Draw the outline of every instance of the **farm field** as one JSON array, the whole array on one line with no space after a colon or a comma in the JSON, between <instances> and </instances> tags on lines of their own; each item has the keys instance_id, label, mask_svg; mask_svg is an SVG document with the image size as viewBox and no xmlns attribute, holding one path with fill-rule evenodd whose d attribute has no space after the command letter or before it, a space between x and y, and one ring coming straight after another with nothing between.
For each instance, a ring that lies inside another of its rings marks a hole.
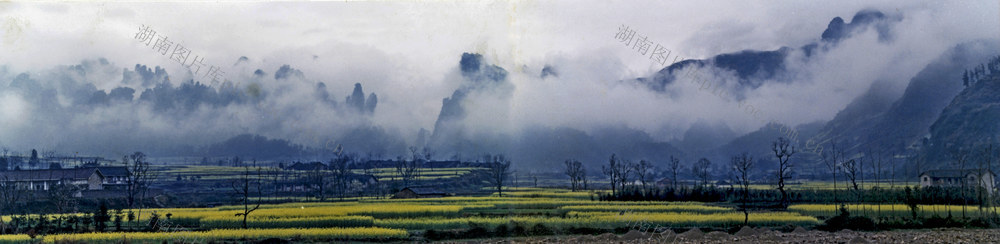
<instances>
[{"instance_id":1,"label":"farm field","mask_svg":"<svg viewBox=\"0 0 1000 244\"><path fill-rule=\"evenodd\" d=\"M212 180L233 180L239 178L244 173L245 167L221 166L189 165L183 166L157 166L154 169L160 172L157 176L157 180L167 181L174 180L178 178L185 179ZM468 174L477 170L482 170L482 168L423 168L417 169L417 175L416 180L432 180L453 178ZM294 178L312 173L311 171L282 171L272 168L263 168L265 172L260 175L252 174L250 178L255 179L259 178L264 180L275 178L283 179ZM381 181L397 181L401 179L395 168L373 168L369 173ZM365 174L364 170L358 169L354 169L351 173L360 174Z\"/></svg>"},{"instance_id":2,"label":"farm field","mask_svg":"<svg viewBox=\"0 0 1000 244\"><path fill-rule=\"evenodd\" d=\"M787 183L786 187L790 190L831 190L836 189L843 190L847 189L848 185L843 182L838 182L835 189L832 181L799 181L795 182ZM919 182L909 182L899 181L893 182L883 181L878 183L872 182L864 182L858 184L860 189L870 190L876 187L880 189L901 189L908 186L913 187L919 186ZM751 184L749 188L757 190L773 190L775 186L772 184Z\"/></svg>"},{"instance_id":3,"label":"farm field","mask_svg":"<svg viewBox=\"0 0 1000 244\"><path fill-rule=\"evenodd\" d=\"M244 206L223 206L212 208L179 208L145 209L134 225L146 225L154 212L160 218L161 232L63 234L35 237L44 242L75 241L104 243L125 238L132 240L157 242L185 235L200 242L218 240L261 239L273 237L286 239L315 241L334 240L379 241L405 239L422 239L427 230L441 231L480 228L487 230L543 229L562 232L584 229L602 230L608 232L626 228L639 222L666 227L688 228L695 227L724 229L742 225L743 215L730 206L690 202L614 202L589 200L590 192L574 192L559 189L517 188L505 193L504 197L490 196L465 196L440 198L361 200L349 202L302 202L262 205L248 217L249 231L240 229L243 219L235 214L242 211ZM792 211L788 212L754 212L750 214L750 223L755 226L778 227L787 225L812 226L821 223L817 218ZM0 235L1 242L18 242L32 239L25 235ZM63 217L59 215L49 215L49 219ZM10 221L10 215L4 219Z\"/></svg>"},{"instance_id":4,"label":"farm field","mask_svg":"<svg viewBox=\"0 0 1000 244\"><path fill-rule=\"evenodd\" d=\"M908 206L901 204L848 204L846 206L849 212L854 215L873 217L911 217L911 211ZM805 215L821 217L825 218L834 216L838 214L839 205L833 204L795 204L788 207L788 211ZM936 216L942 217L949 216L962 216L963 209L961 205L917 205L917 216L926 218ZM973 218L986 217L990 216L995 212L1000 212L1000 207L986 208L981 209L975 205L968 205L965 209L967 216Z\"/></svg>"}]
</instances>

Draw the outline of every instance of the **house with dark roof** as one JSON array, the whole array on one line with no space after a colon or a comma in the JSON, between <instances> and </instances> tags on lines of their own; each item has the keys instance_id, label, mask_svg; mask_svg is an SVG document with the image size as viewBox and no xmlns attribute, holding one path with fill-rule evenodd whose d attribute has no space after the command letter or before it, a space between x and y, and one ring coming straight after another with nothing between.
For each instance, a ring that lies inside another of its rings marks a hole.
<instances>
[{"instance_id":1,"label":"house with dark roof","mask_svg":"<svg viewBox=\"0 0 1000 244\"><path fill-rule=\"evenodd\" d=\"M391 199L398 199L421 198L433 198L444 197L448 195L447 193L436 188L430 187L408 187L401 190L394 195Z\"/></svg>"},{"instance_id":2,"label":"house with dark roof","mask_svg":"<svg viewBox=\"0 0 1000 244\"><path fill-rule=\"evenodd\" d=\"M0 184L15 184L16 187L31 191L47 191L52 187L56 185L72 185L77 187L82 190L103 190L104 175L99 169L93 168L76 168L72 169L27 170L4 171L0 173Z\"/></svg>"},{"instance_id":3,"label":"house with dark roof","mask_svg":"<svg viewBox=\"0 0 1000 244\"><path fill-rule=\"evenodd\" d=\"M99 166L101 167L96 167L105 177L103 184L105 188L119 188L124 187L127 183L127 179L129 175L128 169L124 166Z\"/></svg>"},{"instance_id":4,"label":"house with dark roof","mask_svg":"<svg viewBox=\"0 0 1000 244\"><path fill-rule=\"evenodd\" d=\"M996 174L987 169L969 169L963 170L948 169L944 170L934 170L926 171L920 175L920 183L922 187L929 187L933 186L944 187L977 187L975 186L983 187L988 193L992 194L996 188L995 187Z\"/></svg>"}]
</instances>

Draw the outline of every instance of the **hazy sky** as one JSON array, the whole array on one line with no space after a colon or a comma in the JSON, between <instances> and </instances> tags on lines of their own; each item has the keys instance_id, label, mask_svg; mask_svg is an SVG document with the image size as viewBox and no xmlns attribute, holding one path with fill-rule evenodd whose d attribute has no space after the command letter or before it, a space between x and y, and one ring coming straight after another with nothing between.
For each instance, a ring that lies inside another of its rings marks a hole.
<instances>
[{"instance_id":1,"label":"hazy sky","mask_svg":"<svg viewBox=\"0 0 1000 244\"><path fill-rule=\"evenodd\" d=\"M128 137L138 131L168 142L214 143L240 133L254 133L316 145L315 133L338 137L344 129L371 123L412 142L420 128L432 130L443 100L462 84L457 65L462 52L482 53L488 62L506 69L515 90L511 96L464 105L472 111L467 123L482 130L516 133L526 126L570 127L586 131L605 126L622 125L647 132L658 140L676 139L697 120L720 122L743 134L764 125L737 110L736 100L712 96L683 81L661 94L621 80L645 77L664 67L613 39L623 24L685 58L700 58L748 49L771 50L817 42L830 20L839 16L848 21L859 10L872 9L903 18L893 29L894 41L880 42L872 31L861 33L821 56L789 65L786 79L800 82L774 83L746 93L747 102L760 105L771 120L794 125L829 119L878 79L892 83L890 94L898 94L917 71L952 45L973 40L1000 38L1000 6L997 1L832 1L536 1L276 2L212 2L128 3L0 2L0 129L0 143L17 149L66 147L70 150L96 150L89 139L71 139L67 137L96 137L98 142L142 143ZM229 80L247 80L258 67L271 75L284 63L304 72L304 79L293 84L260 80L261 87L272 95L265 105L282 111L283 119L275 119L249 106L199 110L179 117L162 117L137 104L82 110L69 104L65 85L49 84L45 77L56 67L80 64L83 60L108 59L111 69L76 80L107 92L122 85L136 89L136 99L147 86L122 83L121 69L131 69L136 64L165 67L175 86L191 78L188 69L138 42L133 36L145 25L225 71ZM320 82L324 82L335 100L342 102L356 83L362 83L366 93L378 93L379 106L372 118L359 119L332 109L317 108L307 95ZM26 73L57 90L64 115L43 115L25 94L3 89L20 73ZM561 75L553 80L536 77L544 65L554 65ZM100 153L130 150L124 144ZM233 66L241 55L250 58L246 64ZM723 73L713 79L729 79Z\"/></svg>"}]
</instances>

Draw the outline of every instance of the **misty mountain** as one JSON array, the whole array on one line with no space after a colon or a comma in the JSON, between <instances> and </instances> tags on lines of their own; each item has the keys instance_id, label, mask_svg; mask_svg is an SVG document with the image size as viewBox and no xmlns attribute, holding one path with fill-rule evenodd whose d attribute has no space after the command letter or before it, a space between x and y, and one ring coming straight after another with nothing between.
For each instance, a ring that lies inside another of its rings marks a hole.
<instances>
[{"instance_id":1,"label":"misty mountain","mask_svg":"<svg viewBox=\"0 0 1000 244\"><path fill-rule=\"evenodd\" d=\"M292 78L297 78L301 79L304 78L304 73L298 70L293 68L289 65L285 64L287 65L283 65L275 72L274 77L274 79L277 80Z\"/></svg>"},{"instance_id":2,"label":"misty mountain","mask_svg":"<svg viewBox=\"0 0 1000 244\"><path fill-rule=\"evenodd\" d=\"M610 38L564 46L512 60L503 52L477 53L427 52L401 53L384 45L361 45L348 43L260 51L260 59L231 54L243 46L235 45L212 58L239 57L232 66L224 67L227 83L208 83L201 74L172 63L163 67L146 64L117 65L104 59L77 60L56 59L24 65L0 66L0 143L21 150L28 148L116 156L140 150L154 156L238 156L262 159L285 156L315 158L339 144L348 152L379 154L386 157L408 155L408 147L428 148L436 159L474 159L484 153L505 153L513 159L517 168L540 169L558 168L565 159L581 160L595 173L612 153L629 160L649 160L661 166L671 156L680 157L686 167L702 156L710 158L717 167L723 167L732 155L745 151L770 161L770 142L785 135L776 121L796 126L798 146L819 134L816 141L836 142L852 152L870 148L882 152L911 152L930 134L932 146L953 143L947 133L966 133L953 114L930 126L960 90L960 71L997 50L984 44L966 44L940 55L946 48L984 36L968 27L935 26L934 13L883 7L883 12L863 9L850 18L828 16L815 26L775 23L749 23L714 34L697 32L684 44L702 40L690 49L716 50L719 44L732 45L732 40L700 39L705 37L747 40L746 46L770 48L713 54L702 59L681 60L651 74L637 75L611 52L600 51ZM686 83L685 71L696 71L725 92L711 94ZM761 119L741 111L748 103L763 111ZM146 60L148 52L116 57L120 60ZM785 35L796 44L785 43L758 33ZM814 163L816 156L803 152L794 159ZM478 47L501 48L509 43L475 43ZM675 27L679 31L717 26L699 25ZM961 35L936 38L955 27ZM793 32L803 28L816 28L803 35ZM214 65L234 63L211 59ZM150 59L163 64L171 59ZM508 62L520 67L500 67ZM45 62L69 62L52 66Z\"/></svg>"},{"instance_id":3,"label":"misty mountain","mask_svg":"<svg viewBox=\"0 0 1000 244\"><path fill-rule=\"evenodd\" d=\"M0 118L8 131L2 142L4 146L51 149L58 152L70 151L114 157L129 152L142 151L155 156L203 156L204 148L217 144L211 149L220 149L223 154L253 152L261 147L276 146L275 153L255 152L255 156L264 157L302 150L295 148L305 144L320 149L324 143L348 140L357 145L354 149L365 152L398 154L405 151L404 140L395 132L385 130L372 122L370 117L376 110L378 99L374 92L361 98L360 106L336 103L330 89L323 83L305 79L302 72L283 64L276 72L278 80L271 80L259 69L252 69L256 74L233 74L235 82L226 82L213 86L190 79L179 83L165 69L138 64L129 68L122 68L102 58L84 60L72 65L62 65L39 71L10 74L4 69L4 82L0 82L0 97L4 97L4 111L15 113ZM246 134L266 136L276 139L233 137ZM357 82L355 90L361 92L361 84ZM257 145L253 147L237 147L232 145ZM347 96L352 93L333 91ZM245 59L239 64L248 65Z\"/></svg>"},{"instance_id":4,"label":"misty mountain","mask_svg":"<svg viewBox=\"0 0 1000 244\"><path fill-rule=\"evenodd\" d=\"M877 81L863 96L856 99L824 126L817 141L833 143L848 152L860 153L870 150L877 153L902 154L912 154L913 146L919 146L922 140L929 132L930 127L948 104L962 89L961 76L963 70L984 61L990 55L1000 51L995 43L983 42L975 42L958 45L947 51L928 65L911 79L902 96L886 106L886 96L880 92L881 87Z\"/></svg>"},{"instance_id":5,"label":"misty mountain","mask_svg":"<svg viewBox=\"0 0 1000 244\"><path fill-rule=\"evenodd\" d=\"M1000 73L995 72L962 90L943 110L940 115L930 127L929 137L923 150L919 156L921 161L925 163L920 166L924 169L954 167L949 163L954 163L953 154L965 151L971 156L977 156L981 154L983 149L990 145L994 146L994 150L1000 150L1000 96ZM979 160L974 157L971 164L976 164ZM972 165L966 165L966 167L975 167Z\"/></svg>"},{"instance_id":6,"label":"misty mountain","mask_svg":"<svg viewBox=\"0 0 1000 244\"><path fill-rule=\"evenodd\" d=\"M373 114L377 105L377 96L375 93L371 93L366 100L362 85L359 83L355 83L354 89L351 95L346 98L346 104L357 111L366 114Z\"/></svg>"},{"instance_id":7,"label":"misty mountain","mask_svg":"<svg viewBox=\"0 0 1000 244\"><path fill-rule=\"evenodd\" d=\"M676 72L686 67L714 67L720 72L730 71L735 73L741 87L756 89L763 85L767 80L785 80L792 82L781 76L786 60L794 50L788 47L784 47L774 50L767 51L751 50L744 50L739 52L722 54L703 60L696 60L690 59L674 63L662 69L648 78L635 79L655 91L664 92L668 86L674 82L680 74ZM877 10L863 10L857 12L850 23L846 23L839 17L835 17L821 35L821 41L817 43L812 43L799 48L807 57L836 45L837 43L869 28L876 28L880 40L889 40L891 35L890 28L901 18L888 16Z\"/></svg>"},{"instance_id":8,"label":"misty mountain","mask_svg":"<svg viewBox=\"0 0 1000 244\"><path fill-rule=\"evenodd\" d=\"M462 82L459 88L454 91L450 97L443 99L442 106L429 141L429 146L438 150L451 151L457 153L469 150L464 145L470 143L468 133L464 127L463 119L467 116L467 112L463 103L480 98L471 96L495 95L501 98L508 98L513 89L512 85L507 80L507 71L499 66L486 63L481 54L469 53L463 53L459 61L459 69L461 73ZM506 140L497 138L495 140Z\"/></svg>"},{"instance_id":9,"label":"misty mountain","mask_svg":"<svg viewBox=\"0 0 1000 244\"><path fill-rule=\"evenodd\" d=\"M508 73L501 67L487 63L480 54L464 53L458 63L458 69L461 73L462 83L451 96L443 100L442 107L430 139L426 145L443 158L458 157L466 159L474 159L483 154L505 153L518 163L518 167L533 170L559 170L563 161L570 159L580 160L592 174L599 174L600 166L604 164L612 153L631 161L648 160L655 164L664 164L671 155L680 157L684 155L683 151L674 147L670 143L656 140L644 131L620 126L608 126L588 132L568 127L550 127L530 125L521 131L509 134L489 131L469 131L473 126L465 119L469 113L480 112L496 115L495 119L502 119L503 111L469 111L466 104L482 101L486 99L498 99L502 103L510 98L513 87L506 78ZM556 76L554 68L542 72L549 76ZM716 135L720 138L728 138L734 136L726 133ZM696 129L692 134L709 133L707 129L700 131ZM423 141L423 135L417 141Z\"/></svg>"},{"instance_id":10,"label":"misty mountain","mask_svg":"<svg viewBox=\"0 0 1000 244\"><path fill-rule=\"evenodd\" d=\"M757 130L738 137L721 146L712 149L702 155L696 155L699 157L705 157L714 162L721 162L725 164L729 163L730 157L742 152L747 152L754 156L759 162L760 170L767 170L774 166L775 159L772 150L772 143L780 137L788 139L794 143L797 138L788 138L788 134L781 130L785 125L774 123L770 123ZM807 160L803 156L805 150L802 144L803 138L809 138L817 134L826 122L813 122L793 127L799 134L798 138L801 143L793 145L797 151L793 162L802 166L810 165ZM698 158L686 158L689 162Z\"/></svg>"},{"instance_id":11,"label":"misty mountain","mask_svg":"<svg viewBox=\"0 0 1000 244\"><path fill-rule=\"evenodd\" d=\"M687 152L692 153L699 154L707 152L731 141L741 135L734 131L725 124L720 122L713 123L705 120L698 120L686 131L681 139L672 141L670 143Z\"/></svg>"},{"instance_id":12,"label":"misty mountain","mask_svg":"<svg viewBox=\"0 0 1000 244\"><path fill-rule=\"evenodd\" d=\"M827 29L822 33L821 37L823 41L832 42L836 42L851 36L855 33L862 31L866 28L876 28L880 40L887 40L891 38L890 26L890 22L884 22L888 17L880 11L874 10L862 10L855 14L850 23L845 23L843 19L839 17L835 17L828 25Z\"/></svg>"}]
</instances>

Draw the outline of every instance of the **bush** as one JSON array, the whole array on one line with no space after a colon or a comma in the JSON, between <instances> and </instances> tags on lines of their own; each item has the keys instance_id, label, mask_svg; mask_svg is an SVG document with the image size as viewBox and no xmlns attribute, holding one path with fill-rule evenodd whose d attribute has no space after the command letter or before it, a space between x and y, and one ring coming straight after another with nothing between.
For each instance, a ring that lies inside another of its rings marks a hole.
<instances>
[{"instance_id":1,"label":"bush","mask_svg":"<svg viewBox=\"0 0 1000 244\"><path fill-rule=\"evenodd\" d=\"M522 224L516 223L512 229L513 234L519 236L526 236L529 234L526 229L526 228L521 225Z\"/></svg>"},{"instance_id":2,"label":"bush","mask_svg":"<svg viewBox=\"0 0 1000 244\"><path fill-rule=\"evenodd\" d=\"M501 224L503 225L498 225L495 229L494 234L495 236L504 237L508 236L510 235L510 231L508 229L507 225L505 225Z\"/></svg>"},{"instance_id":3,"label":"bush","mask_svg":"<svg viewBox=\"0 0 1000 244\"><path fill-rule=\"evenodd\" d=\"M870 218L862 216L853 216L848 218L847 224L849 229L855 230L866 231L872 231L876 230L876 226L873 220Z\"/></svg>"},{"instance_id":4,"label":"bush","mask_svg":"<svg viewBox=\"0 0 1000 244\"><path fill-rule=\"evenodd\" d=\"M432 229L431 229L424 231L424 238L430 240L440 240L442 239L440 235L438 232Z\"/></svg>"},{"instance_id":5,"label":"bush","mask_svg":"<svg viewBox=\"0 0 1000 244\"><path fill-rule=\"evenodd\" d=\"M542 224L537 224L532 227L530 231L531 235L549 235L553 234L553 231L549 228Z\"/></svg>"},{"instance_id":6,"label":"bush","mask_svg":"<svg viewBox=\"0 0 1000 244\"><path fill-rule=\"evenodd\" d=\"M925 219L923 227L926 228L937 228L952 227L956 227L960 228L965 226L963 223L954 219L950 216L942 218L942 217L936 215L929 218Z\"/></svg>"},{"instance_id":7,"label":"bush","mask_svg":"<svg viewBox=\"0 0 1000 244\"><path fill-rule=\"evenodd\" d=\"M876 229L876 226L873 220L867 217L861 216L851 216L845 205L841 205L839 212L839 215L828 219L821 225L816 227L818 229L828 231L835 231L843 229L847 229L865 231L872 231Z\"/></svg>"},{"instance_id":8,"label":"bush","mask_svg":"<svg viewBox=\"0 0 1000 244\"><path fill-rule=\"evenodd\" d=\"M605 233L605 231L600 229L585 227L575 228L577 227L571 227L567 229L568 234L585 235L593 235L598 234Z\"/></svg>"},{"instance_id":9,"label":"bush","mask_svg":"<svg viewBox=\"0 0 1000 244\"><path fill-rule=\"evenodd\" d=\"M463 238L478 238L487 237L488 235L488 231L483 227L479 226L475 226L475 227L469 229L464 233Z\"/></svg>"}]
</instances>

